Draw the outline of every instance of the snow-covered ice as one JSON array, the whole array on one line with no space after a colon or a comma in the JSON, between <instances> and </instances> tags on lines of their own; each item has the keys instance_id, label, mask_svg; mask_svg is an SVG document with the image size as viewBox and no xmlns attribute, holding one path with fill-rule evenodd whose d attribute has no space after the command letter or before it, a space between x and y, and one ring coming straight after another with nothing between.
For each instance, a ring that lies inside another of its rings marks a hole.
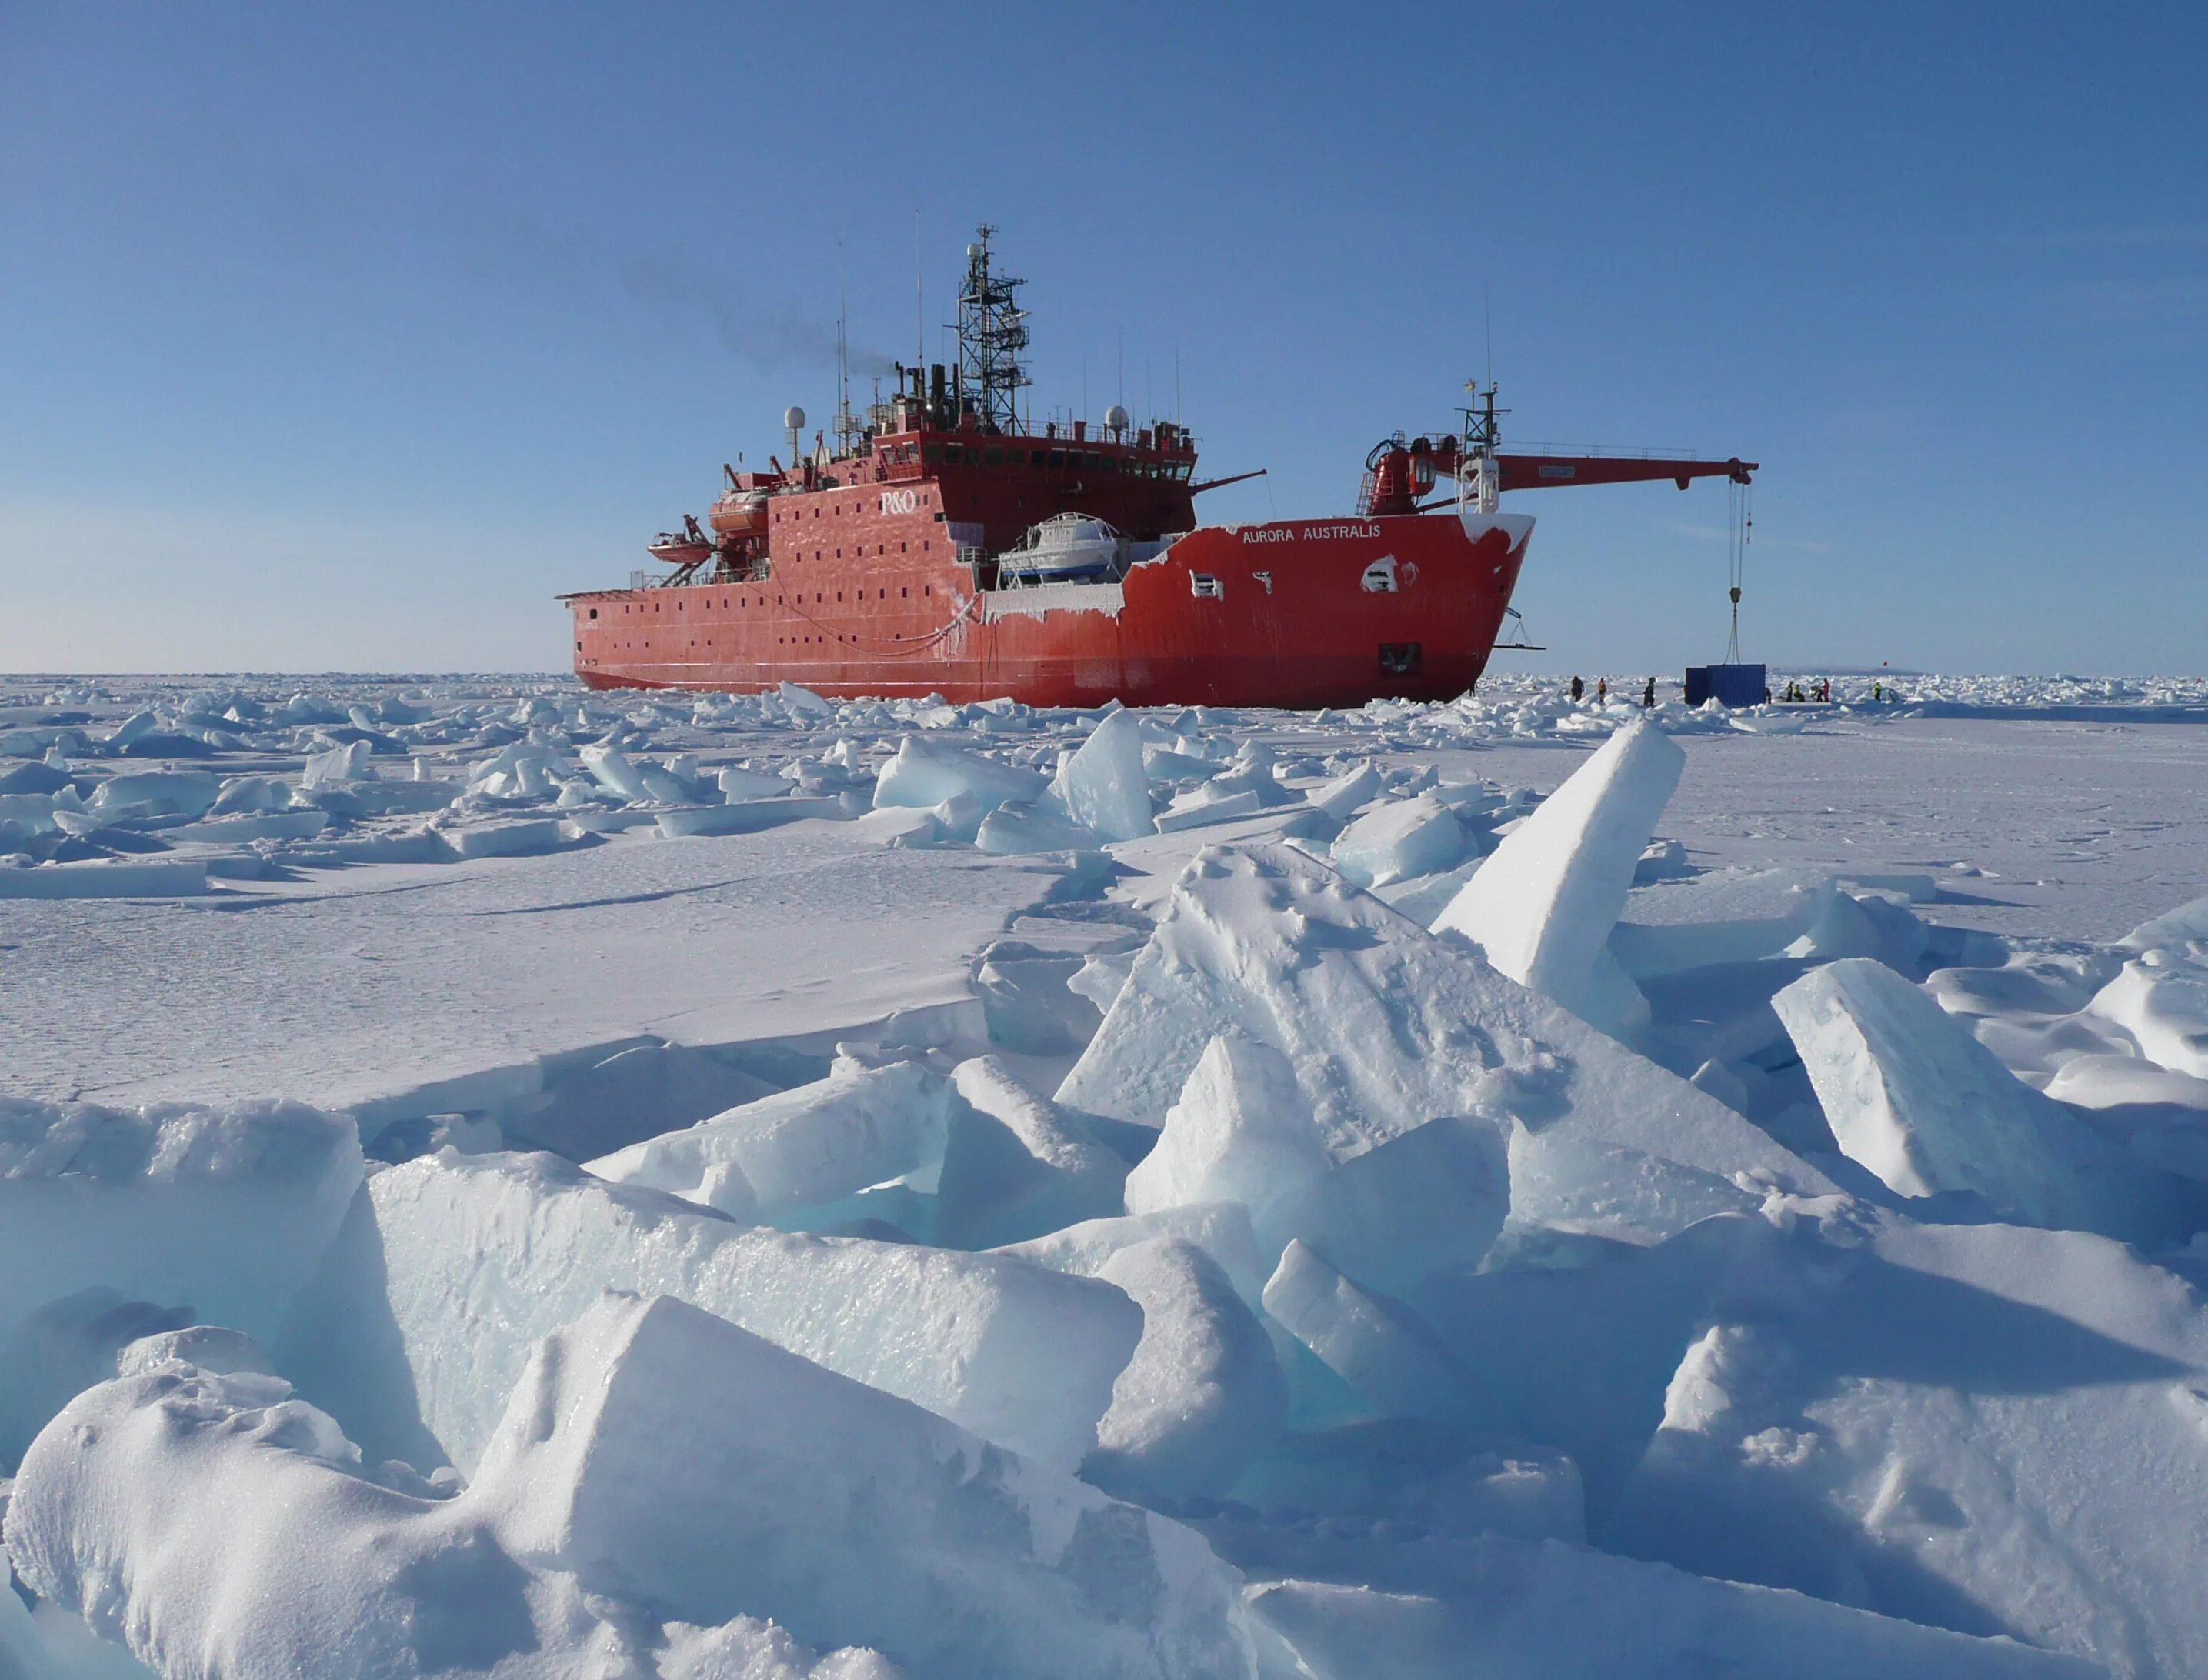
<instances>
[{"instance_id":1,"label":"snow-covered ice","mask_svg":"<svg viewBox=\"0 0 2208 1680\"><path fill-rule=\"evenodd\" d=\"M588 1171L609 1182L663 1191L729 1214L742 1221L805 1230L865 1215L858 1208L840 1205L908 1175L935 1176L943 1164L951 1097L947 1082L914 1060L875 1068L841 1061L825 1080L772 1095L584 1164Z\"/></svg>"},{"instance_id":2,"label":"snow-covered ice","mask_svg":"<svg viewBox=\"0 0 2208 1680\"><path fill-rule=\"evenodd\" d=\"M0 1593L0 1670L12 1680L249 1680L291 1674L862 1680L969 1673L1315 1677L1743 1673L2179 1677L2208 1671L2208 687L2191 679L1836 679L1834 705L1719 711L1569 699L1563 681L1493 675L1460 701L1311 714L711 695L597 694L550 679L10 680L0 691L0 1494L12 1591Z\"/></svg>"},{"instance_id":3,"label":"snow-covered ice","mask_svg":"<svg viewBox=\"0 0 2208 1680\"><path fill-rule=\"evenodd\" d=\"M2187 1233L2173 1185L2057 1103L2022 1083L1929 997L1893 970L1868 958L1846 958L1813 970L1776 994L1773 1001L1797 1048L1841 1149L1903 1197L1918 1199L1954 1191L1974 1193L2001 1219L2167 1241Z\"/></svg>"}]
</instances>

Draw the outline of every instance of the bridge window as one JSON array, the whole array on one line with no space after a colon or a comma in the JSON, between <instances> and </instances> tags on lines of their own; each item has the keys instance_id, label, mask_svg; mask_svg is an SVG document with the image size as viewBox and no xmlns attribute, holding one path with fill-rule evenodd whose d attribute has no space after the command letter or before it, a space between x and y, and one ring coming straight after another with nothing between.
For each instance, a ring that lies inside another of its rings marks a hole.
<instances>
[{"instance_id":1,"label":"bridge window","mask_svg":"<svg viewBox=\"0 0 2208 1680\"><path fill-rule=\"evenodd\" d=\"M1053 450L1048 452L1048 465L1053 468L1058 468L1063 466L1065 460L1065 452L1061 450Z\"/></svg>"},{"instance_id":2,"label":"bridge window","mask_svg":"<svg viewBox=\"0 0 2208 1680\"><path fill-rule=\"evenodd\" d=\"M925 446L922 457L927 463L934 464L940 463L943 459L943 445L931 443Z\"/></svg>"},{"instance_id":3,"label":"bridge window","mask_svg":"<svg viewBox=\"0 0 2208 1680\"><path fill-rule=\"evenodd\" d=\"M983 465L989 466L996 466L1002 464L1003 453L1001 447L993 446L985 448L983 452Z\"/></svg>"}]
</instances>

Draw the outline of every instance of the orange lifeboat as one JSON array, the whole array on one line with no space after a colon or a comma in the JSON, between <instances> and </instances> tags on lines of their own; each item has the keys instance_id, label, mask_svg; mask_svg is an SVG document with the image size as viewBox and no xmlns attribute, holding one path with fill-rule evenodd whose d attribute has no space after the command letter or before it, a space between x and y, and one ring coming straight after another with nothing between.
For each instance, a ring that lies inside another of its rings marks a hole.
<instances>
[{"instance_id":1,"label":"orange lifeboat","mask_svg":"<svg viewBox=\"0 0 2208 1680\"><path fill-rule=\"evenodd\" d=\"M770 531L769 495L763 490L729 491L714 504L708 519L715 535L724 541L733 543L764 542Z\"/></svg>"},{"instance_id":2,"label":"orange lifeboat","mask_svg":"<svg viewBox=\"0 0 2208 1680\"><path fill-rule=\"evenodd\" d=\"M662 531L646 548L653 557L669 564L687 567L699 565L711 555L714 545L699 527L694 516L685 516L683 531L679 532Z\"/></svg>"}]
</instances>

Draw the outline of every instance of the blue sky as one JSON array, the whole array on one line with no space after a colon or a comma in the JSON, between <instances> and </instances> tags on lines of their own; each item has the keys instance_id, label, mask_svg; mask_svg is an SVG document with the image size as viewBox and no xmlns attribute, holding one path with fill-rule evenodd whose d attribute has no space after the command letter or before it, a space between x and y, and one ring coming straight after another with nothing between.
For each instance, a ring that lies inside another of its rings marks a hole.
<instances>
[{"instance_id":1,"label":"blue sky","mask_svg":"<svg viewBox=\"0 0 2208 1680\"><path fill-rule=\"evenodd\" d=\"M785 405L829 413L839 273L860 361L912 356L915 211L933 356L970 226L987 217L1034 313L1038 411L1175 402L1218 473L1266 466L1270 477L1203 499L1215 521L1345 511L1377 436L1445 424L1463 380L1484 367L1483 293L1513 437L1680 447L1761 459L1743 637L1751 657L1953 670L2197 672L2208 663L2208 8L1950 7L867 7L0 4L0 670L563 668L566 621L553 594L625 579L650 533L711 501L722 460L775 450ZM1497 667L1669 673L1724 651L1725 491L1602 488L1513 498L1541 518L1518 601L1546 655L1498 655Z\"/></svg>"}]
</instances>

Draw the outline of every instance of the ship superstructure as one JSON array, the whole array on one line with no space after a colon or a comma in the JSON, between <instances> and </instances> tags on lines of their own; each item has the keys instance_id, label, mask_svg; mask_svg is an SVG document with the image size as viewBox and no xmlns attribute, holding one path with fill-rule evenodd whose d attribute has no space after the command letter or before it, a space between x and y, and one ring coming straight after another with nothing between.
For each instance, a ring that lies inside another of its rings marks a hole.
<instances>
[{"instance_id":1,"label":"ship superstructure","mask_svg":"<svg viewBox=\"0 0 2208 1680\"><path fill-rule=\"evenodd\" d=\"M791 681L834 697L941 695L955 702L1007 696L1033 704L1354 705L1379 696L1449 699L1470 688L1485 665L1523 561L1533 519L1498 509L1503 491L1558 484L1724 476L1744 482L1755 465L1694 459L1501 453L1492 388L1464 411L1462 430L1376 445L1355 516L1207 527L1197 522L1196 497L1252 474L1199 481L1194 440L1174 421L1137 424L1115 404L1100 425L1022 421L1027 326L1015 281L994 271L987 226L968 251L955 363L897 369L895 393L858 417L840 400L833 444L820 432L804 451L802 411L784 415L789 455L763 471L723 468L727 485L701 530L693 519L648 546L669 571L619 589L571 595L576 672L587 685L749 691ZM1427 501L1444 477L1453 491Z\"/></svg>"}]
</instances>

